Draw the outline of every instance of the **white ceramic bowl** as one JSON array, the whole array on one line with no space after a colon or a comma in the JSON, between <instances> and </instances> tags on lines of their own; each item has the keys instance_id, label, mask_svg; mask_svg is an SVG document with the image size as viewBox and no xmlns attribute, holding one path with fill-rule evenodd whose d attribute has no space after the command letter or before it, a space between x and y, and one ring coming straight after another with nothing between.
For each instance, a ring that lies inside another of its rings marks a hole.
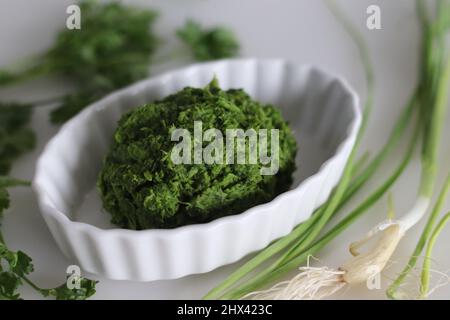
<instances>
[{"instance_id":1,"label":"white ceramic bowl","mask_svg":"<svg viewBox=\"0 0 450 320\"><path fill-rule=\"evenodd\" d=\"M279 60L246 60L228 60L195 65L142 81L112 94L90 106L62 127L58 134L49 142L38 161L33 185L42 214L56 242L65 255L87 271L113 279L145 281L177 278L191 274L207 272L223 265L237 261L249 253L265 247L273 240L289 233L296 225L309 217L313 211L327 199L333 187L337 184L354 143L361 119L357 97L353 90L342 80L310 66L304 66ZM159 99L186 86L203 87L212 79L213 75L217 76L222 88L244 88L254 99L279 106L295 133L299 148L294 184L291 190L280 195L268 203L254 207L240 214L221 218L205 224L191 225L169 230L164 229L137 231L119 229L109 223L110 215L101 209L101 202L95 188L96 179L107 151L119 118L125 112L144 103Z\"/></svg>"}]
</instances>

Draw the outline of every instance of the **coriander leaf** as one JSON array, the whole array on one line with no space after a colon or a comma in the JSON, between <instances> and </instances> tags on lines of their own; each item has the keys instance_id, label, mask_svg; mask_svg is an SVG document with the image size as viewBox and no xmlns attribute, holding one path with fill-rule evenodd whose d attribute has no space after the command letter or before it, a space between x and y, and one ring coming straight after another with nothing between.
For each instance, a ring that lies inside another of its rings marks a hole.
<instances>
[{"instance_id":1,"label":"coriander leaf","mask_svg":"<svg viewBox=\"0 0 450 320\"><path fill-rule=\"evenodd\" d=\"M186 22L184 27L177 30L177 36L190 47L196 59L202 61L212 60L232 57L237 55L239 50L239 44L233 32L226 28L222 27L217 27L209 29L202 29L201 25L194 21L190 20Z\"/></svg>"},{"instance_id":2,"label":"coriander leaf","mask_svg":"<svg viewBox=\"0 0 450 320\"><path fill-rule=\"evenodd\" d=\"M102 4L97 1L81 1L80 6L83 18L83 25L81 30L74 31L65 29L58 34L55 45L46 56L46 61L57 73L70 77L82 88L89 89L96 88L106 90L112 90L129 84L147 75L151 55L160 43L151 30L157 16L156 11L139 9L123 5L116 1ZM138 69L134 65L139 65Z\"/></svg>"},{"instance_id":3,"label":"coriander leaf","mask_svg":"<svg viewBox=\"0 0 450 320\"><path fill-rule=\"evenodd\" d=\"M10 203L9 194L6 188L18 186L29 186L30 182L4 176L0 176L0 223L2 217L3 211L9 208ZM1 236L0 238L1 241ZM1 235L1 231L0 234Z\"/></svg>"},{"instance_id":4,"label":"coriander leaf","mask_svg":"<svg viewBox=\"0 0 450 320\"><path fill-rule=\"evenodd\" d=\"M45 296L51 296L56 298L56 300L84 300L90 297L96 293L95 287L98 281L91 280L84 278L80 278L80 289L69 289L66 283L58 287L50 289L43 289L41 293Z\"/></svg>"},{"instance_id":5,"label":"coriander leaf","mask_svg":"<svg viewBox=\"0 0 450 320\"><path fill-rule=\"evenodd\" d=\"M21 251L15 252L16 258L14 262L14 263L9 266L11 266L11 270L17 275L21 277L22 277L31 273L34 271L34 267L32 263L32 260L28 255Z\"/></svg>"},{"instance_id":6,"label":"coriander leaf","mask_svg":"<svg viewBox=\"0 0 450 320\"><path fill-rule=\"evenodd\" d=\"M70 119L78 113L88 105L94 102L98 98L97 94L93 93L84 92L80 92L76 94L71 94L64 97L62 103L58 107L51 111L50 115L50 119L52 123L56 124L63 123Z\"/></svg>"},{"instance_id":7,"label":"coriander leaf","mask_svg":"<svg viewBox=\"0 0 450 320\"><path fill-rule=\"evenodd\" d=\"M20 299L20 295L17 293L17 289L22 285L22 281L20 277L10 271L1 271L0 274L0 300L16 300Z\"/></svg>"},{"instance_id":8,"label":"coriander leaf","mask_svg":"<svg viewBox=\"0 0 450 320\"><path fill-rule=\"evenodd\" d=\"M16 77L11 72L4 70L0 70L0 86L9 85L7 84L13 83Z\"/></svg>"},{"instance_id":9,"label":"coriander leaf","mask_svg":"<svg viewBox=\"0 0 450 320\"><path fill-rule=\"evenodd\" d=\"M0 174L7 174L10 170L14 160L26 152L34 148L36 139L33 131L28 127L32 113L31 105L7 103L0 103Z\"/></svg>"},{"instance_id":10,"label":"coriander leaf","mask_svg":"<svg viewBox=\"0 0 450 320\"><path fill-rule=\"evenodd\" d=\"M2 259L6 261L7 262L9 267L10 267L15 264L18 258L17 257L16 253L10 251L2 241L0 241L0 260ZM3 271L3 269L0 269L0 271Z\"/></svg>"},{"instance_id":11,"label":"coriander leaf","mask_svg":"<svg viewBox=\"0 0 450 320\"><path fill-rule=\"evenodd\" d=\"M68 30L63 30L58 35L54 47L50 49L45 58L46 64L58 74L65 76L74 82L79 87L78 91L65 97L60 106L52 112L50 118L52 123L63 123L75 115L85 107L113 90L120 88L147 76L151 57L160 42L154 34L152 28L157 16L156 11L138 9L120 4L116 2L101 4L96 1L81 1L80 6L83 17L83 28L75 32Z\"/></svg>"},{"instance_id":12,"label":"coriander leaf","mask_svg":"<svg viewBox=\"0 0 450 320\"><path fill-rule=\"evenodd\" d=\"M85 278L81 278L80 283L80 289L69 289L65 283L55 288L49 289L43 289L39 287L26 277L28 275L34 271L32 260L28 255L21 251L15 252L8 249L4 242L0 241L0 299L19 299L20 295L17 293L17 289L25 282L45 297L52 296L59 300L84 300L95 294L95 286L97 281L90 280ZM1 263L3 260L4 264Z\"/></svg>"},{"instance_id":13,"label":"coriander leaf","mask_svg":"<svg viewBox=\"0 0 450 320\"><path fill-rule=\"evenodd\" d=\"M22 127L28 124L31 118L32 113L32 109L30 105L25 104L11 103L0 103L0 128L3 128L9 131L16 129L18 127Z\"/></svg>"},{"instance_id":14,"label":"coriander leaf","mask_svg":"<svg viewBox=\"0 0 450 320\"><path fill-rule=\"evenodd\" d=\"M148 75L151 56L160 42L153 31L153 26L158 14L152 10L139 9L124 5L117 1L102 3L92 0L84 0L79 3L82 14L82 29L76 31L64 29L57 35L54 46L43 54L36 58L35 65L21 72L16 73L5 70L0 70L0 86L24 81L36 76L50 74L66 77L70 81L78 88L76 92L64 98L60 106L51 113L51 122L56 123L61 123L69 119L90 103L114 90L130 84ZM0 172L8 172L10 167L10 160L0 163Z\"/></svg>"},{"instance_id":15,"label":"coriander leaf","mask_svg":"<svg viewBox=\"0 0 450 320\"><path fill-rule=\"evenodd\" d=\"M4 242L3 237L0 230L0 299L16 300L20 298L20 295L16 292L19 286L22 285L22 277L32 272L33 270L33 266L31 262L31 258L21 251L15 252L9 250ZM9 207L10 203L9 198L9 194L6 188L17 186L22 186L29 185L29 182L24 181L8 177L0 176L0 223L3 216L3 211Z\"/></svg>"},{"instance_id":16,"label":"coriander leaf","mask_svg":"<svg viewBox=\"0 0 450 320\"><path fill-rule=\"evenodd\" d=\"M16 252L9 250L3 242L0 242L0 259L2 259L8 263L8 269L17 275L22 277L31 273L34 269L31 258L23 252L21 251Z\"/></svg>"},{"instance_id":17,"label":"coriander leaf","mask_svg":"<svg viewBox=\"0 0 450 320\"><path fill-rule=\"evenodd\" d=\"M0 241L0 299L16 300L20 298L20 295L16 292L18 288L22 285L22 277L29 273L33 271L33 266L29 257L22 252L14 252L8 249L4 243ZM7 265L5 270L1 263L3 260Z\"/></svg>"},{"instance_id":18,"label":"coriander leaf","mask_svg":"<svg viewBox=\"0 0 450 320\"><path fill-rule=\"evenodd\" d=\"M67 287L66 283L58 287L51 289L42 289L26 277L35 270L31 259L25 252L21 251L16 252L9 249L4 242L3 237L0 230L0 300L8 299L9 300L16 300L21 298L17 292L18 288L25 282L45 297L52 296L59 300L84 300L95 294L95 286L97 282L89 279L82 278L80 289L71 290ZM28 186L30 182L8 177L0 176L0 223L2 217L3 211L8 208L10 203L7 188L18 186Z\"/></svg>"},{"instance_id":19,"label":"coriander leaf","mask_svg":"<svg viewBox=\"0 0 450 320\"><path fill-rule=\"evenodd\" d=\"M151 28L157 16L156 11L139 9L123 5L116 1L110 3L102 4L97 1L81 1L80 6L83 17L83 28L76 32L66 29L60 32L53 48L47 53L47 63L51 64L54 70L75 80L81 87L88 88L96 87L109 90L121 87L147 75L147 67L150 62L150 57L159 43ZM139 65L140 69L133 66Z\"/></svg>"},{"instance_id":20,"label":"coriander leaf","mask_svg":"<svg viewBox=\"0 0 450 320\"><path fill-rule=\"evenodd\" d=\"M10 201L9 194L6 189L2 188L0 188L0 219L2 219L3 214L4 210L8 209L10 205Z\"/></svg>"}]
</instances>

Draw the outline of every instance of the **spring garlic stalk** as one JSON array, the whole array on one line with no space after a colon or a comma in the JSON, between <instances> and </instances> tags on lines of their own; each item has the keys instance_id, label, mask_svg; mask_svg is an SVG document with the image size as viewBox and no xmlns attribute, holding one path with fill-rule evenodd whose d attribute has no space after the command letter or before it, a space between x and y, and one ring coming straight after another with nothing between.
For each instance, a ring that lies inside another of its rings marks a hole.
<instances>
[{"instance_id":1,"label":"spring garlic stalk","mask_svg":"<svg viewBox=\"0 0 450 320\"><path fill-rule=\"evenodd\" d=\"M350 252L354 257L335 270L327 268L301 268L301 273L291 280L280 283L265 291L258 291L247 294L244 298L305 299L323 298L346 286L366 282L372 277L383 270L405 233L424 217L430 205L436 178L438 153L442 129L445 118L448 101L448 88L450 76L450 61L447 57L444 41L444 34L448 27L444 20L449 14L450 6L444 6L444 0L437 0L437 19L431 20L423 0L417 0L417 7L422 24L424 49L422 53L422 68L421 81L416 95L420 112L420 132L422 133L421 176L420 188L414 206L405 214L395 220L389 219L379 224L361 240L351 244ZM377 236L379 241L364 253L359 253L359 248Z\"/></svg>"},{"instance_id":2,"label":"spring garlic stalk","mask_svg":"<svg viewBox=\"0 0 450 320\"><path fill-rule=\"evenodd\" d=\"M365 168L367 153L353 165L348 165L351 176L350 185L344 175L338 185L342 188L346 186L345 194L341 197L335 193L324 205L316 210L311 218L299 225L288 235L279 239L260 252L208 293L203 299L237 299L260 287L264 286L308 260L310 255L318 252L359 218L385 194L402 173L411 159L417 139L412 139L410 146L402 161L389 177L360 204L328 232L319 238L319 232L323 230L324 224L318 219L330 211L330 205L338 199L338 206L331 210L331 216L335 217L345 205L365 184L374 174L380 166L399 144L417 108L417 95L414 95L403 109L386 143ZM329 2L330 7L356 45L365 73L367 85L367 100L365 106L364 119L363 123L367 123L372 104L374 91L373 70L369 53L364 41L360 34L333 3ZM365 124L360 128L359 141L364 133ZM271 263L276 256L280 257L275 262ZM256 269L264 270L255 274Z\"/></svg>"},{"instance_id":3,"label":"spring garlic stalk","mask_svg":"<svg viewBox=\"0 0 450 320\"><path fill-rule=\"evenodd\" d=\"M426 298L431 293L429 287L430 279L431 257L432 251L439 235L450 219L450 211L444 215L435 228L432 233L426 249L425 259L423 265L421 276L420 295L422 299Z\"/></svg>"}]
</instances>

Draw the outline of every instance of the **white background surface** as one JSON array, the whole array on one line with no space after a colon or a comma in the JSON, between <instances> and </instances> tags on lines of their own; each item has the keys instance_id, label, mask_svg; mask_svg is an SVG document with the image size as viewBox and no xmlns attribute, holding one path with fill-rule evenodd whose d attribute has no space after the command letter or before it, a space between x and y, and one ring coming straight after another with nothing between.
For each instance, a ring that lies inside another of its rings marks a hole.
<instances>
[{"instance_id":1,"label":"white background surface","mask_svg":"<svg viewBox=\"0 0 450 320\"><path fill-rule=\"evenodd\" d=\"M364 95L363 75L354 46L320 0L166 0L154 1L137 0L124 2L157 9L162 13L156 25L159 35L167 40L159 54L163 56L179 45L172 32L190 16L208 25L226 24L235 30L242 44L242 56L268 58L272 57L285 58L297 62L315 64L347 78L357 91ZM344 0L339 3L363 32L371 50L376 71L377 82L375 107L363 147L373 153L383 144L397 116L414 88L417 71L418 33L413 0ZM55 33L65 25L65 8L75 1L61 0L0 0L0 67L6 66L22 58L42 52L52 44ZM10 247L26 251L34 260L35 270L31 278L44 287L54 286L64 281L66 268L71 262L60 253L40 215L32 192L28 189L12 190L12 208L7 212L2 230ZM101 277L94 277L100 281L95 299L194 299L200 297L238 266L242 262L202 275L192 276L177 280L142 283L108 280ZM386 217L386 199L375 206L346 232L336 239L318 255L320 265L337 266L349 258L347 247L350 242L359 238L372 226ZM34 171L34 163L46 142L59 129L48 123L48 108L41 108L34 114L33 125L39 140L36 150L17 161L12 173L16 177L31 179ZM58 81L45 80L14 88L0 90L0 100L30 100L60 93L67 88ZM399 215L407 210L414 200L419 176L419 162L417 157L392 190ZM422 224L411 231L402 241L393 258L393 265L384 274L382 282L384 288L405 263L417 240ZM442 233L435 250L433 268L447 273L450 269L450 227ZM339 299L384 299L384 290L368 290L363 286L352 288L333 297ZM356 204L386 176L395 165L401 154L399 149L352 203ZM446 124L441 152L440 185L450 169L450 126ZM380 5L382 12L382 30L369 31L365 26L366 8L371 4ZM450 299L450 284L434 293L433 298ZM31 289L25 288L21 291L25 299L40 298ZM154 73L167 69L168 65L153 69ZM450 210L450 200L445 207Z\"/></svg>"}]
</instances>

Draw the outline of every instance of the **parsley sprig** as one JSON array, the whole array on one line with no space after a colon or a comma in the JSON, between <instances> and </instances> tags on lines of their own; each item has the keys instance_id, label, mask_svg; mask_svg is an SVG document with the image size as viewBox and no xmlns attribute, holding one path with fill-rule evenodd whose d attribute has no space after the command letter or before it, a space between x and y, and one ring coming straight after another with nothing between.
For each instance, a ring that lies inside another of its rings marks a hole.
<instances>
[{"instance_id":1,"label":"parsley sprig","mask_svg":"<svg viewBox=\"0 0 450 320\"><path fill-rule=\"evenodd\" d=\"M0 300L16 300L20 299L20 295L17 290L25 283L29 285L34 289L45 297L53 297L59 300L83 300L88 298L95 293L95 289L96 281L83 278L79 279L80 289L69 289L65 283L57 287L48 289L41 288L31 281L28 277L34 270L32 260L27 254L22 251L13 251L8 248L0 230ZM0 223L5 210L9 208L10 204L10 197L7 189L12 187L23 186L29 186L30 182L4 176L0 176Z\"/></svg>"}]
</instances>

